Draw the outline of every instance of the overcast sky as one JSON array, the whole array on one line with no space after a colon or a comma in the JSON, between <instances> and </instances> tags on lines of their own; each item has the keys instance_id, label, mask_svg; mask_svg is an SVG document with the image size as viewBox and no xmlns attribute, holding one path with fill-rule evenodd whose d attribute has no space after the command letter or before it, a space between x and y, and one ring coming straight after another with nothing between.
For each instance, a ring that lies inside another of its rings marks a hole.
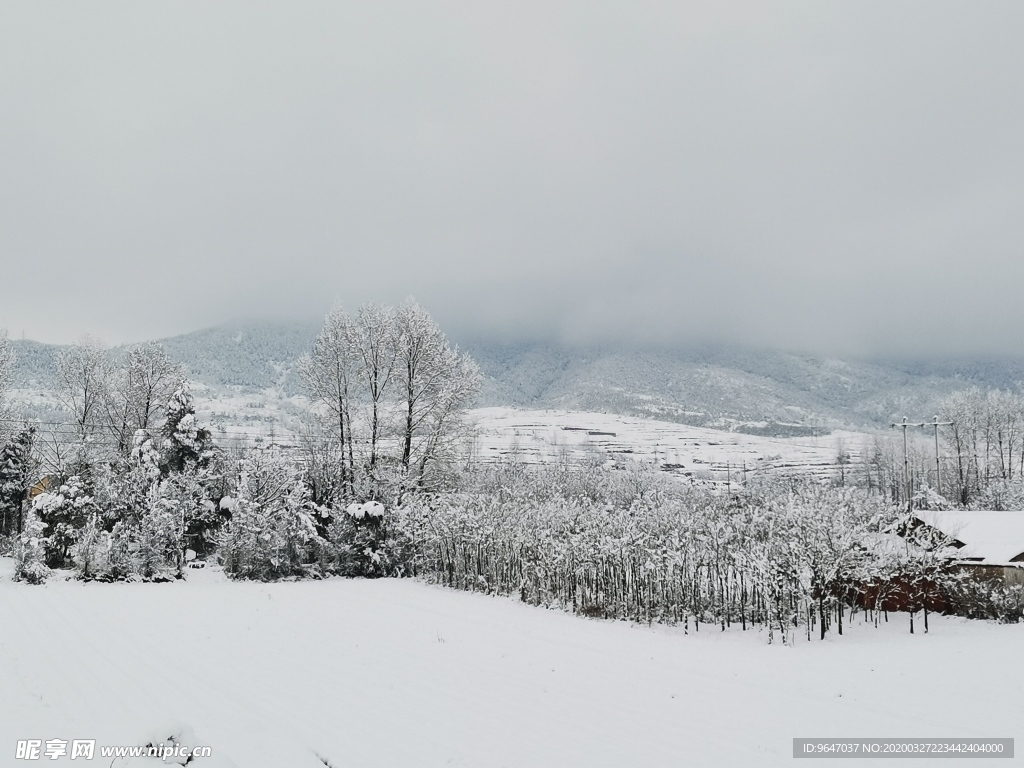
<instances>
[{"instance_id":1,"label":"overcast sky","mask_svg":"<svg viewBox=\"0 0 1024 768\"><path fill-rule=\"evenodd\" d=\"M65 3L28 0L0 4L0 320L11 336L66 343L87 332L113 343L171 335L242 317L321 318L336 298L349 305L415 296L453 337L668 343L713 339L840 353L1024 352L1024 4L1013 2L597 2L264 2Z\"/></svg>"}]
</instances>

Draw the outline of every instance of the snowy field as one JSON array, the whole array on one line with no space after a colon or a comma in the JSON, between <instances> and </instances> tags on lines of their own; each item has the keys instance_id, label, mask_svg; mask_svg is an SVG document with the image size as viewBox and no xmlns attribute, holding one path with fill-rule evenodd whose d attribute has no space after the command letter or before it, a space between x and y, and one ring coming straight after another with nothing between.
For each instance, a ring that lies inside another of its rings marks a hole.
<instances>
[{"instance_id":1,"label":"snowy field","mask_svg":"<svg viewBox=\"0 0 1024 768\"><path fill-rule=\"evenodd\" d=\"M530 464L563 459L606 462L641 461L657 464L662 470L693 482L718 485L741 482L757 473L836 477L839 452L845 452L854 472L873 436L863 432L835 431L823 436L767 437L643 418L601 413L492 407L469 410L467 416L474 433L473 452L480 461L494 461L513 455ZM196 383L192 386L199 423L210 428L216 443L224 448L270 442L286 450L298 450L303 423L308 420L309 399L301 395L287 396L278 390L244 391L240 388L210 388ZM15 400L34 413L59 412L60 405L52 394L14 389Z\"/></svg>"},{"instance_id":2,"label":"snowy field","mask_svg":"<svg viewBox=\"0 0 1024 768\"><path fill-rule=\"evenodd\" d=\"M100 745L138 744L187 727L214 753L189 765L252 768L487 766L615 767L791 765L793 737L1021 737L1024 628L933 617L930 634L909 635L905 615L878 629L855 622L843 638L768 645L764 633L705 629L687 636L679 629L588 620L507 600L457 592L408 580L338 580L280 584L228 583L217 570L190 572L187 584L89 584L57 581L38 588L10 582L11 561L0 559L0 766L107 765L107 761L14 760L17 739L96 739ZM159 760L136 760L132 766L159 765Z\"/></svg>"},{"instance_id":3,"label":"snowy field","mask_svg":"<svg viewBox=\"0 0 1024 768\"><path fill-rule=\"evenodd\" d=\"M838 454L845 451L851 464L858 464L863 450L874 437L860 432L836 431L827 435L778 438L740 433L630 416L558 410L532 410L509 407L476 408L466 414L475 434L473 448L476 458L488 462L514 455L526 463L544 463L566 458L574 460L622 461L635 460L657 464L661 469L684 478L714 483L741 482L755 472L768 473L809 474L821 477L836 475ZM223 445L258 437L288 447L296 446L299 417L309 404L304 397L286 397L273 390L232 396L220 391L212 398L197 387L197 411L201 422L212 425L215 439Z\"/></svg>"},{"instance_id":4,"label":"snowy field","mask_svg":"<svg viewBox=\"0 0 1024 768\"><path fill-rule=\"evenodd\" d=\"M513 454L528 462L548 462L564 456L574 459L636 460L656 463L659 467L676 475L719 483L741 481L754 472L804 474L830 477L838 472L837 460L840 450L848 454L851 463L858 464L863 449L873 437L864 433L839 431L820 437L773 438L622 415L553 410L525 410L503 407L474 409L469 415L477 430L476 451L480 459L488 460Z\"/></svg>"}]
</instances>

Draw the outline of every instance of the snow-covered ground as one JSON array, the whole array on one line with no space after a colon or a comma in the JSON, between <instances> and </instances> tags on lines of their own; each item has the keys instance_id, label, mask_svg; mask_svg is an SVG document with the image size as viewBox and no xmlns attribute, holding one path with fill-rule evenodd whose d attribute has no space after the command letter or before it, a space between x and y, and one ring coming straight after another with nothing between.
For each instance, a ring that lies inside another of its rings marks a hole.
<instances>
[{"instance_id":1,"label":"snow-covered ground","mask_svg":"<svg viewBox=\"0 0 1024 768\"><path fill-rule=\"evenodd\" d=\"M56 581L39 588L10 582L10 560L0 560L0 767L39 764L14 759L17 739L97 739L100 745L134 744L190 727L199 743L213 747L214 758L189 765L283 768L443 766L609 766L790 766L793 737L1021 737L1020 691L1024 690L1024 627L933 617L930 634L909 634L905 615L878 629L855 622L841 638L768 645L764 633L707 629L685 636L681 629L588 620L499 598L457 592L408 580L338 580L280 584L228 583L217 570L190 572L187 584L89 584Z\"/></svg>"},{"instance_id":2,"label":"snow-covered ground","mask_svg":"<svg viewBox=\"0 0 1024 768\"><path fill-rule=\"evenodd\" d=\"M474 448L476 456L483 461L496 460L514 454L525 462L551 462L567 456L573 459L614 461L635 460L654 463L664 470L680 476L719 483L740 482L754 472L778 472L832 476L838 472L837 457L844 451L850 464L858 464L864 448L874 438L866 433L838 431L819 437L774 438L649 419L611 414L557 410L531 410L508 407L475 408L466 415L476 434ZM296 446L300 415L309 403L302 396L286 397L274 389L255 394L195 388L197 412L201 422L212 425L215 439L223 444L260 438L287 447Z\"/></svg>"},{"instance_id":3,"label":"snow-covered ground","mask_svg":"<svg viewBox=\"0 0 1024 768\"><path fill-rule=\"evenodd\" d=\"M856 472L865 447L870 445L875 436L860 432L834 431L827 435L784 438L760 436L644 418L601 413L492 407L469 410L467 417L477 436L473 448L478 459L489 462L514 454L526 462L550 462L567 456L574 459L609 461L638 460L656 464L663 470L690 480L720 484L742 482L756 472L811 475L830 478L839 474L837 459L842 452L851 466L846 470ZM308 420L309 399L271 388L257 392L238 387L213 388L195 383L192 388L199 422L210 429L216 442L224 448L270 442L286 449L297 449L304 421ZM51 393L15 389L15 400L32 413L59 414L60 404Z\"/></svg>"},{"instance_id":4,"label":"snow-covered ground","mask_svg":"<svg viewBox=\"0 0 1024 768\"><path fill-rule=\"evenodd\" d=\"M859 463L861 453L873 437L864 433L836 431L826 436L782 438L760 436L621 415L553 410L530 410L497 407L473 410L469 415L477 428L476 454L483 460L514 454L526 461L541 462L555 460L564 454L574 459L593 458L615 460L630 459L651 462L676 475L717 482L740 482L755 472L780 472L832 476L838 474L837 458L842 451L852 465Z\"/></svg>"}]
</instances>

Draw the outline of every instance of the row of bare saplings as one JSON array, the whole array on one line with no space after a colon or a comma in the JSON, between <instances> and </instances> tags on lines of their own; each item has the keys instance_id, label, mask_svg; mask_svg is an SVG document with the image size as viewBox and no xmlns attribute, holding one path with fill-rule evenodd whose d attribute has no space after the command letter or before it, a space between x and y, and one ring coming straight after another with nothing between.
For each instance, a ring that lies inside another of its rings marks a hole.
<instances>
[{"instance_id":1,"label":"row of bare saplings","mask_svg":"<svg viewBox=\"0 0 1024 768\"><path fill-rule=\"evenodd\" d=\"M699 492L634 500L627 506L617 506L586 497L537 499L476 493L438 497L418 510L406 509L401 523L419 543L418 573L455 588L519 596L523 601L600 617L675 624L698 631L702 625L763 627L785 639L798 632L821 632L837 624L841 632L844 612L855 609L868 586L876 597L899 574L903 582L925 584L942 568L934 556L924 550L893 546L894 514L877 499L855 491L808 488L767 496L728 498Z\"/></svg>"}]
</instances>

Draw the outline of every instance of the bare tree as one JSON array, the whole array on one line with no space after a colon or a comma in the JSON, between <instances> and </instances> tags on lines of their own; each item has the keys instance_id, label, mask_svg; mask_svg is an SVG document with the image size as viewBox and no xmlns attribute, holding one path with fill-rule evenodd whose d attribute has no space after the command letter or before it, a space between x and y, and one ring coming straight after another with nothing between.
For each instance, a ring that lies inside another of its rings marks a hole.
<instances>
[{"instance_id":1,"label":"bare tree","mask_svg":"<svg viewBox=\"0 0 1024 768\"><path fill-rule=\"evenodd\" d=\"M974 388L953 393L943 401L940 412L942 420L950 422L947 433L947 440L954 453L956 465L955 473L957 496L957 501L961 504L966 504L970 499L972 494L971 473L974 455L976 451L977 417L977 404L981 395L979 390Z\"/></svg>"},{"instance_id":2,"label":"bare tree","mask_svg":"<svg viewBox=\"0 0 1024 768\"><path fill-rule=\"evenodd\" d=\"M344 455L342 447L335 437L324 429L324 425L318 420L304 420L300 425L298 442L305 480L310 492L310 498L313 503L319 505L326 505L338 499L345 490L344 478L341 476L344 465Z\"/></svg>"},{"instance_id":3,"label":"bare tree","mask_svg":"<svg viewBox=\"0 0 1024 768\"><path fill-rule=\"evenodd\" d=\"M422 482L428 462L438 457L458 423L458 417L475 395L481 379L479 369L470 357L453 348L429 314L413 300L407 300L395 313L397 356L396 367L399 378L402 401L402 465L407 472L415 465Z\"/></svg>"},{"instance_id":4,"label":"bare tree","mask_svg":"<svg viewBox=\"0 0 1024 768\"><path fill-rule=\"evenodd\" d=\"M941 410L943 419L950 423L944 433L955 463L952 472L959 505L965 505L974 502L997 486L1015 482L1015 477L1024 478L1024 398L1019 394L1002 390L983 390L973 387L952 393L942 401Z\"/></svg>"},{"instance_id":5,"label":"bare tree","mask_svg":"<svg viewBox=\"0 0 1024 768\"><path fill-rule=\"evenodd\" d=\"M15 361L15 352L8 338L7 329L0 329L0 442L4 442L5 438L10 432L9 428L11 415L7 399L7 393L11 387L13 376L13 369Z\"/></svg>"},{"instance_id":6,"label":"bare tree","mask_svg":"<svg viewBox=\"0 0 1024 768\"><path fill-rule=\"evenodd\" d=\"M998 390L988 393L995 419L995 446L997 453L999 478L1009 481L1013 479L1014 463L1014 452L1015 444L1019 439L1021 431L1021 413L1022 405L1020 396L1011 392L1002 390Z\"/></svg>"},{"instance_id":7,"label":"bare tree","mask_svg":"<svg viewBox=\"0 0 1024 768\"><path fill-rule=\"evenodd\" d=\"M358 374L358 357L350 342L354 334L352 319L340 306L335 306L326 317L324 326L317 338L311 353L300 360L299 369L304 383L313 401L325 407L327 412L327 425L340 446L342 453L342 480L344 485L350 489L354 464L351 418L351 410L354 379Z\"/></svg>"},{"instance_id":8,"label":"bare tree","mask_svg":"<svg viewBox=\"0 0 1024 768\"><path fill-rule=\"evenodd\" d=\"M397 353L395 340L393 312L390 308L375 304L364 304L359 308L354 323L350 326L352 345L361 365L359 372L366 395L370 401L369 438L370 452L368 465L372 468L377 465L378 447L382 432L382 410L386 393L391 382Z\"/></svg>"},{"instance_id":9,"label":"bare tree","mask_svg":"<svg viewBox=\"0 0 1024 768\"><path fill-rule=\"evenodd\" d=\"M169 358L161 345L153 342L133 347L128 351L123 366L112 373L106 395L105 406L108 424L120 452L125 453L131 448L136 431L151 429L172 395L185 379L184 368Z\"/></svg>"},{"instance_id":10,"label":"bare tree","mask_svg":"<svg viewBox=\"0 0 1024 768\"><path fill-rule=\"evenodd\" d=\"M361 307L354 319L337 306L328 315L311 353L300 360L300 372L314 402L326 411L325 427L331 439L336 440L341 450L343 490L349 494L356 492L356 479L370 480L369 493L380 478L372 469L381 461L383 445L397 445L395 464L406 477L413 475L421 486L428 467L454 445L460 432L460 415L478 389L480 375L477 366L468 356L453 348L428 313L411 300L396 310L371 303ZM369 452L360 456L369 471L366 478L356 478L356 429L368 444ZM397 438L393 443L389 438L391 425L396 428ZM368 405L365 412L355 407L362 403Z\"/></svg>"},{"instance_id":11,"label":"bare tree","mask_svg":"<svg viewBox=\"0 0 1024 768\"><path fill-rule=\"evenodd\" d=\"M87 336L78 343L62 351L57 357L57 395L62 404L71 412L76 435L83 443L97 432L107 399L111 367L107 350L97 341Z\"/></svg>"}]
</instances>

